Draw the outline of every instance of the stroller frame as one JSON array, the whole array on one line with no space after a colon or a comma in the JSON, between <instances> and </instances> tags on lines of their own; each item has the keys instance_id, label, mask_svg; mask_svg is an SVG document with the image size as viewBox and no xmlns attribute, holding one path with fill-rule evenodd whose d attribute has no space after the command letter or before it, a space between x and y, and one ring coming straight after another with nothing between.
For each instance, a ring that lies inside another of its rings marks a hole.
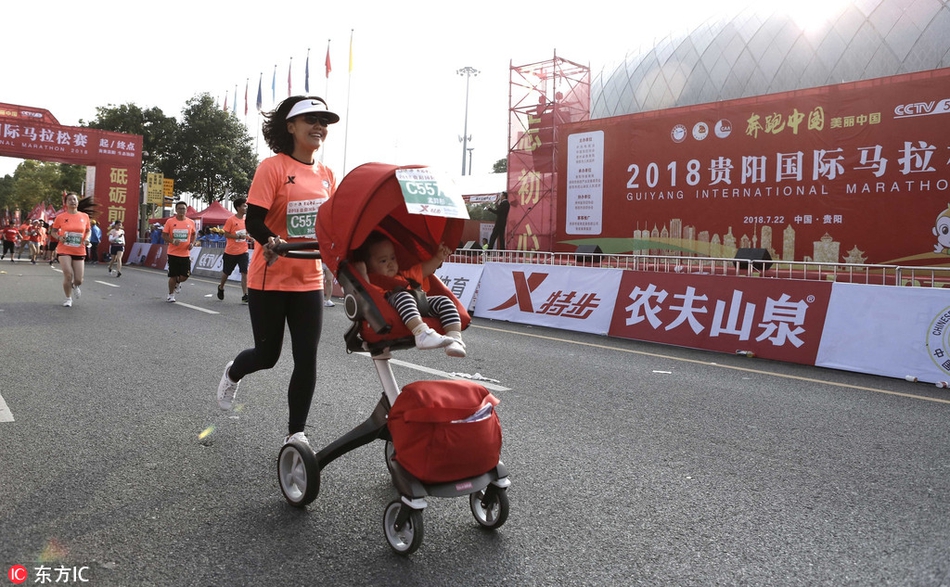
<instances>
[{"instance_id":1,"label":"stroller frame","mask_svg":"<svg viewBox=\"0 0 950 587\"><path fill-rule=\"evenodd\" d=\"M304 442L294 441L283 446L278 457L278 481L284 496L294 507L304 507L318 497L320 485L320 471L334 460L355 449L379 439L385 441L385 461L399 497L388 504L383 515L384 532L390 547L398 554L409 555L420 547L424 536L423 513L428 504L425 497L453 498L468 495L473 516L483 529L497 529L506 522L509 510L507 491L510 484L506 467L500 460L493 469L478 476L442 483L424 483L403 468L394 457L393 443L388 428L388 414L400 391L390 360L392 350L415 347L413 337L404 337L370 343L363 340L360 332L364 321L378 333L390 332L388 324L370 294L348 262L339 264L337 278L344 291L344 312L354 323L344 337L348 352L369 352L382 388L382 394L374 410L367 419L316 453Z\"/></svg>"}]
</instances>

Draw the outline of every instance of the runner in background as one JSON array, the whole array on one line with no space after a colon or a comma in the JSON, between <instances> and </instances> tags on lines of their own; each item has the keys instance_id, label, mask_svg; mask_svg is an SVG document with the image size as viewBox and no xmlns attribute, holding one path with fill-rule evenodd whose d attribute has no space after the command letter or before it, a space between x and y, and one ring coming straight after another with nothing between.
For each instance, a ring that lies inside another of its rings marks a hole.
<instances>
[{"instance_id":1,"label":"runner in background","mask_svg":"<svg viewBox=\"0 0 950 587\"><path fill-rule=\"evenodd\" d=\"M241 275L241 283L243 294L241 301L247 304L248 298L247 276L248 270L248 244L245 217L247 209L246 198L237 198L233 202L237 214L227 219L223 227L226 244L223 256L223 273L217 291L218 300L224 300L224 285L236 266L238 267Z\"/></svg>"},{"instance_id":2,"label":"runner in background","mask_svg":"<svg viewBox=\"0 0 950 587\"><path fill-rule=\"evenodd\" d=\"M66 298L63 303L63 307L71 307L74 300L78 300L81 295L80 287L83 281L87 245L91 227L89 215L78 210L79 198L75 193L69 193L64 196L64 205L65 211L56 217L50 231L60 240L56 250L63 275L63 288Z\"/></svg>"},{"instance_id":3,"label":"runner in background","mask_svg":"<svg viewBox=\"0 0 950 587\"><path fill-rule=\"evenodd\" d=\"M176 302L176 294L181 292L181 283L185 282L190 276L191 263L190 252L197 241L197 231L195 222L185 216L187 209L187 204L179 200L175 205L176 216L168 219L165 224L162 234L164 241L167 245L168 277L168 291L167 302Z\"/></svg>"},{"instance_id":4,"label":"runner in background","mask_svg":"<svg viewBox=\"0 0 950 587\"><path fill-rule=\"evenodd\" d=\"M108 234L108 238L110 243L110 255L111 257L107 272L111 275L115 269L117 277L121 277L122 261L125 245L125 232L121 220L116 220L113 225Z\"/></svg>"}]
</instances>

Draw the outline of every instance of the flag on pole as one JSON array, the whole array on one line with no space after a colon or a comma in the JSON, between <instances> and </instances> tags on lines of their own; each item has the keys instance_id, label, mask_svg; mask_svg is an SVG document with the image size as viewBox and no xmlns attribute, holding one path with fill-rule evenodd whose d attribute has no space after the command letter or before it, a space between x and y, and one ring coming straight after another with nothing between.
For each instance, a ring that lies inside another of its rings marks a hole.
<instances>
[{"instance_id":1,"label":"flag on pole","mask_svg":"<svg viewBox=\"0 0 950 587\"><path fill-rule=\"evenodd\" d=\"M292 83L291 79L292 65L292 57L291 55L288 68L287 85L287 95L289 98L292 94Z\"/></svg>"},{"instance_id":2,"label":"flag on pole","mask_svg":"<svg viewBox=\"0 0 950 587\"><path fill-rule=\"evenodd\" d=\"M328 38L328 43L325 61L325 65L326 77L328 79L331 71L332 71L330 56L330 41Z\"/></svg>"},{"instance_id":3,"label":"flag on pole","mask_svg":"<svg viewBox=\"0 0 950 587\"><path fill-rule=\"evenodd\" d=\"M308 94L310 93L309 84L309 55L310 49L308 48L306 60L305 65L305 93Z\"/></svg>"},{"instance_id":4,"label":"flag on pole","mask_svg":"<svg viewBox=\"0 0 950 587\"><path fill-rule=\"evenodd\" d=\"M351 29L351 35L349 49L349 72L351 73L353 69L353 29Z\"/></svg>"},{"instance_id":5,"label":"flag on pole","mask_svg":"<svg viewBox=\"0 0 950 587\"><path fill-rule=\"evenodd\" d=\"M274 70L272 78L272 103L276 103L276 77L277 65L275 64Z\"/></svg>"},{"instance_id":6,"label":"flag on pole","mask_svg":"<svg viewBox=\"0 0 950 587\"><path fill-rule=\"evenodd\" d=\"M259 84L256 101L256 108L259 112L262 111L262 71L259 78Z\"/></svg>"},{"instance_id":7,"label":"flag on pole","mask_svg":"<svg viewBox=\"0 0 950 587\"><path fill-rule=\"evenodd\" d=\"M248 112L248 94L249 82L249 78L246 78L246 85L244 97L244 115L247 116Z\"/></svg>"},{"instance_id":8,"label":"flag on pole","mask_svg":"<svg viewBox=\"0 0 950 587\"><path fill-rule=\"evenodd\" d=\"M226 90L226 95L224 100L223 109L226 113L228 110L228 94Z\"/></svg>"}]
</instances>

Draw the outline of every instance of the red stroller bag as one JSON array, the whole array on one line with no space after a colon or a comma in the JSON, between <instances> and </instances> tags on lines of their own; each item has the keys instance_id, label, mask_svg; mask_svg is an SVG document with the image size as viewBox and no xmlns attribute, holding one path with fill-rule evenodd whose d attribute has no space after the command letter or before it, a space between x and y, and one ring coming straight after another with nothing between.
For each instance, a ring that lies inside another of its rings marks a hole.
<instances>
[{"instance_id":1,"label":"red stroller bag","mask_svg":"<svg viewBox=\"0 0 950 587\"><path fill-rule=\"evenodd\" d=\"M393 459L422 482L437 483L459 480L480 475L496 467L499 463L502 440L500 422L494 408L499 402L485 387L473 382L457 380L424 380L406 384L389 412L388 425L395 453Z\"/></svg>"}]
</instances>

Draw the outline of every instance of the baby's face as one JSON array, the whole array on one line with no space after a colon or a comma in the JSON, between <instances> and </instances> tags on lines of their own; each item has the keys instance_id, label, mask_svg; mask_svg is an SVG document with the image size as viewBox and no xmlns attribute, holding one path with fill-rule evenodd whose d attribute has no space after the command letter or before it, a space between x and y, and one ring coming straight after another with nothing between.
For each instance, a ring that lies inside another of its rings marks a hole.
<instances>
[{"instance_id":1,"label":"baby's face","mask_svg":"<svg viewBox=\"0 0 950 587\"><path fill-rule=\"evenodd\" d=\"M370 247L369 252L368 268L369 272L378 274L390 277L394 277L398 271L398 265L393 244L389 241L382 241Z\"/></svg>"}]
</instances>

